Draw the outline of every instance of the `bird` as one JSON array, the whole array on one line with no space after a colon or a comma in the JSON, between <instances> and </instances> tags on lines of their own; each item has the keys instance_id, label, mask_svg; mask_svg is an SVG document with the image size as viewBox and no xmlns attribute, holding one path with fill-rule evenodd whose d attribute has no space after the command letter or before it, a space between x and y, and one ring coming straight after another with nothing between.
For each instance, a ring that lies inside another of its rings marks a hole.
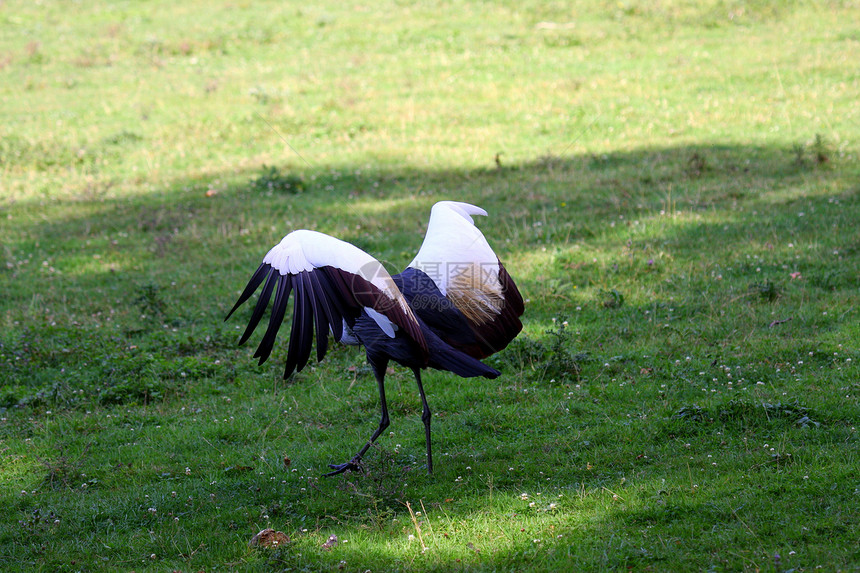
<instances>
[{"instance_id":1,"label":"bird","mask_svg":"<svg viewBox=\"0 0 860 573\"><path fill-rule=\"evenodd\" d=\"M245 344L258 326L274 293L268 324L255 353L261 366L270 356L286 313L291 292L294 299L284 379L303 369L310 361L315 339L317 362L322 361L328 348L330 334L336 342L363 346L377 383L381 406L381 420L370 438L348 462L329 465L327 476L363 471L362 457L390 423L384 380L390 361L412 369L420 396L425 434L427 472L432 475L431 414L420 374L426 368L448 371L465 378L477 377L496 378L501 372L480 361L505 348L521 331L524 300L511 276L474 222L473 216L489 216L484 209L464 202L442 201L433 204L424 240L414 258L401 273L392 276L377 259L352 244L314 230L293 230L268 252L225 319L225 321L263 285L239 345Z\"/></svg>"}]
</instances>

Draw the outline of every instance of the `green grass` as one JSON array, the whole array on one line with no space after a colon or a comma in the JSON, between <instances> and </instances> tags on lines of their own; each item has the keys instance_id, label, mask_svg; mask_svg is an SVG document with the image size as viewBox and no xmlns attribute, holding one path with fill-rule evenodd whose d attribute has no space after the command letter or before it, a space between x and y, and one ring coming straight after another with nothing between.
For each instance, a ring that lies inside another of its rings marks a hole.
<instances>
[{"instance_id":1,"label":"green grass","mask_svg":"<svg viewBox=\"0 0 860 573\"><path fill-rule=\"evenodd\" d=\"M0 556L30 571L138 570L555 571L563 570L860 571L860 456L858 452L860 314L860 109L856 57L860 44L856 1L593 2L408 3L286 5L282 3L5 2L0 12ZM270 362L257 367L250 347L235 347L249 309L225 323L223 318L266 250L292 229L312 228L349 240L399 271L421 242L430 206L440 198L476 202L491 213L480 225L527 297L524 334L488 362L504 372L500 379L468 381L433 371L424 377L433 419L436 474L426 476L419 398L410 373L399 368L387 377L392 425L367 456L367 474L320 479L328 464L348 460L379 419L375 384L358 349L335 347L323 362L283 382L283 343ZM280 549L249 548L248 540L266 526L292 538Z\"/></svg>"}]
</instances>

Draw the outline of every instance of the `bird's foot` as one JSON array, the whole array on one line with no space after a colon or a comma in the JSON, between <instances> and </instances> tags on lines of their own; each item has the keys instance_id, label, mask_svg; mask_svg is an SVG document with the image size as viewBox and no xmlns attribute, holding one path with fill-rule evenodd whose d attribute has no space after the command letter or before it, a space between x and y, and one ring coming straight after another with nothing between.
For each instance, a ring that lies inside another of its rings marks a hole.
<instances>
[{"instance_id":1,"label":"bird's foot","mask_svg":"<svg viewBox=\"0 0 860 573\"><path fill-rule=\"evenodd\" d=\"M329 466L333 471L327 473L322 477L329 477L343 473L346 471L350 471L358 473L363 472L363 470L360 464L361 459L358 455L348 462L341 464L329 464Z\"/></svg>"}]
</instances>

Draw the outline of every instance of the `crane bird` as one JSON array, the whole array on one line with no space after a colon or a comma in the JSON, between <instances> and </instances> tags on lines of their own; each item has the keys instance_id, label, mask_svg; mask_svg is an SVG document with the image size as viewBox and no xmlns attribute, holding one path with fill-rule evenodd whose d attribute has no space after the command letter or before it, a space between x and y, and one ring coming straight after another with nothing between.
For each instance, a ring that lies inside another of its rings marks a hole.
<instances>
[{"instance_id":1,"label":"crane bird","mask_svg":"<svg viewBox=\"0 0 860 573\"><path fill-rule=\"evenodd\" d=\"M524 303L517 287L479 229L473 223L472 215L488 215L483 209L463 202L442 201L433 205L426 234L417 255L404 271L392 277L375 258L351 244L313 230L294 230L268 252L229 313L227 319L265 283L239 345L245 343L257 327L274 291L274 300L267 327L254 356L262 364L270 357L279 328L283 321L291 291L295 292L291 329L284 378L308 365L315 336L317 361L321 361L327 351L329 331L338 342L365 346L367 359L376 377L381 404L381 421L368 442L346 463L328 466L333 470L325 476L361 470L361 461L368 448L390 424L383 380L390 360L413 370L423 407L428 473L432 473L431 414L421 380L421 370L428 367L452 372L460 376L495 378L501 373L479 361L503 349L520 331Z\"/></svg>"}]
</instances>

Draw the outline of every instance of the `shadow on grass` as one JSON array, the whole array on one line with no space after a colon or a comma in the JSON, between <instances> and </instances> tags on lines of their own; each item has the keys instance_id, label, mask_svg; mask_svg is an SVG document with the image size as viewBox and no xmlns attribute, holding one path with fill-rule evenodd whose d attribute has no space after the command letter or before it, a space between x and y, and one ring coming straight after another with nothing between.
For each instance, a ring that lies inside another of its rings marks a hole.
<instances>
[{"instance_id":1,"label":"shadow on grass","mask_svg":"<svg viewBox=\"0 0 860 573\"><path fill-rule=\"evenodd\" d=\"M789 149L714 145L557 158L549 155L527 164L468 170L424 171L409 167L396 171L356 171L347 166L314 170L264 167L258 172L228 172L202 180L176 180L157 192L125 197L39 205L29 201L7 206L6 279L17 274L16 260L42 253L55 268L68 267L72 274L83 257L98 255L118 259L119 280L183 266L202 274L255 260L286 233L296 228L314 228L337 234L385 260L400 261L400 250L417 251L432 203L443 198L476 202L490 211L490 219L480 225L501 254L532 251L537 248L602 237L601 245L621 240L632 219L685 210L714 217L667 230L665 240L706 244L729 253L737 251L761 227L803 232L803 228L772 216L796 206L812 218L836 199L846 202L860 193L860 172L835 160L820 164ZM75 277L97 283L115 273L75 273ZM603 228L611 222L619 223L613 231ZM515 234L518 242L505 241Z\"/></svg>"}]
</instances>

